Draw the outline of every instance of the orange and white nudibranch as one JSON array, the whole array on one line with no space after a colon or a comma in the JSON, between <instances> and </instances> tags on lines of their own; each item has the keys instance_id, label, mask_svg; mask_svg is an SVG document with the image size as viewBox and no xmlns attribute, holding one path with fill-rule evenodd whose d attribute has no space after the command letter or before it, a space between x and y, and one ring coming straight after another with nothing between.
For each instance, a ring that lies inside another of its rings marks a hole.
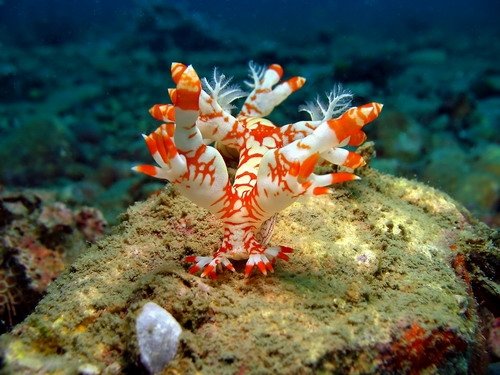
<instances>
[{"instance_id":1,"label":"orange and white nudibranch","mask_svg":"<svg viewBox=\"0 0 500 375\"><path fill-rule=\"evenodd\" d=\"M188 256L185 261L195 263L188 271L214 278L221 264L231 271L235 270L230 260L246 260L245 276L249 276L255 266L265 275L272 270L276 258L287 260L292 249L285 246L267 246L273 222L274 215L302 197L329 193L332 184L358 179L356 175L346 172L318 175L312 172L318 162L345 166L353 169L366 164L361 156L342 147L359 145L367 139L362 127L377 118L382 108L382 104L372 103L350 108L352 95L337 87L327 96L328 102L324 103L318 100L301 108L310 114L311 119L278 127L265 118L278 105L306 82L303 77L293 77L280 84L283 73L281 66L273 64L266 68L250 63L250 93L246 94L215 70L211 81L200 80L193 67L173 62L171 72L176 88L168 90L173 104L157 104L149 110L154 119L164 122L157 130L144 137L148 148L157 165L138 165L133 170L174 183L181 193L219 218L223 225L224 233L221 247L210 256ZM234 181L230 181L225 161L218 149L240 155ZM238 116L231 115L232 101L245 95L246 99Z\"/></svg>"}]
</instances>

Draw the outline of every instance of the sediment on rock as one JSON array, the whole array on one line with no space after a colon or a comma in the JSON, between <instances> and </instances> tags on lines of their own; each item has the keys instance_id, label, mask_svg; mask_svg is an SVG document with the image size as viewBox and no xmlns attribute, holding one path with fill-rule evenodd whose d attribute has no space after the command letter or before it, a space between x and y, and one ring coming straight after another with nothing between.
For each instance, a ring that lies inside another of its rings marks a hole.
<instances>
[{"instance_id":1,"label":"sediment on rock","mask_svg":"<svg viewBox=\"0 0 500 375\"><path fill-rule=\"evenodd\" d=\"M216 219L169 188L130 208L112 234L94 245L54 282L34 313L1 340L4 371L30 373L57 371L70 374L87 367L105 373L133 373L141 369L134 327L137 315L146 302L153 301L172 314L183 328L178 353L165 371L173 373L292 373L337 372L372 373L436 371L466 374L477 359L479 322L467 261L476 254L498 254L494 247L492 230L471 218L467 211L444 194L425 185L367 170L362 181L348 184L336 190L334 194L294 204L279 215L271 243L289 246L295 249L289 262L277 262L274 273L266 277L255 273L246 280L243 275L244 262L236 262L236 274L226 270L214 281L188 274L183 258L191 254L207 255L219 246L222 234Z\"/></svg>"}]
</instances>

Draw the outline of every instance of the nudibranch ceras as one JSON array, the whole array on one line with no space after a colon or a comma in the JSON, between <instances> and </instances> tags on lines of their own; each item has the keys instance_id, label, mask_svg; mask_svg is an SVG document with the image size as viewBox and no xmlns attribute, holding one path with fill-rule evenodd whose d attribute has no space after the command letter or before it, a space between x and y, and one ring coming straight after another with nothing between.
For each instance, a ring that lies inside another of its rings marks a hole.
<instances>
[{"instance_id":1,"label":"nudibranch ceras","mask_svg":"<svg viewBox=\"0 0 500 375\"><path fill-rule=\"evenodd\" d=\"M237 87L229 84L230 80L215 70L212 82L204 78L202 83L193 67L173 62L171 72L176 88L168 91L173 104L156 104L150 110L151 115L164 123L148 136L144 136L148 149L158 166L140 165L133 169L160 179L164 179L175 185L182 194L220 219L224 230L222 245L210 256L187 256L186 261L194 263L188 271L214 278L221 265L232 271L236 270L229 260L247 259L244 276L249 276L255 266L265 275L272 270L276 258L287 260L292 249L285 246L267 246L268 235L259 236L259 231L266 231L274 215L302 197L328 194L332 184L358 179L356 175L346 171L321 175L312 173L318 162L344 166L354 169L365 164L361 156L342 147L360 145L367 139L362 127L376 118L382 109L382 104L371 103L357 107L350 107L352 95L338 88L329 93L327 105L318 100L303 107L310 115L312 119L277 127L265 118L274 108L305 83L303 77L294 77L280 83L284 71L277 63L263 69L250 62L251 92L247 95ZM229 177L227 167L220 151L221 147L240 156L233 183ZM232 103L235 99L247 96L240 113L234 117L231 113Z\"/></svg>"}]
</instances>

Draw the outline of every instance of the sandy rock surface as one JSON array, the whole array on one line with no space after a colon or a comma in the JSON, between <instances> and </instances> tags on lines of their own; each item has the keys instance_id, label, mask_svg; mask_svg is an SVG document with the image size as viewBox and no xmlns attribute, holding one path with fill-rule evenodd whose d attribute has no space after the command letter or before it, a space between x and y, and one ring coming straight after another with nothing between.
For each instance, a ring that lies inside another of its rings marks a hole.
<instances>
[{"instance_id":1,"label":"sandy rock surface","mask_svg":"<svg viewBox=\"0 0 500 375\"><path fill-rule=\"evenodd\" d=\"M477 354L484 344L479 339L480 323L465 261L471 252L493 252L491 229L471 218L467 211L444 194L422 184L366 170L362 181L346 184L333 194L294 204L279 215L271 243L295 248L289 262L277 261L274 273L266 277L255 272L246 280L241 273L245 262L236 262L237 274L224 270L215 282L188 274L183 258L191 254L206 255L218 248L222 234L215 218L172 190L167 189L147 201L131 206L113 233L96 244L49 287L49 292L32 315L1 340L5 372L10 373L137 373L144 370L139 359L135 322L139 310L149 301L155 302L173 315L183 328L178 354L163 372L168 373L236 374L347 373L435 372L464 373L481 361Z\"/></svg>"}]
</instances>

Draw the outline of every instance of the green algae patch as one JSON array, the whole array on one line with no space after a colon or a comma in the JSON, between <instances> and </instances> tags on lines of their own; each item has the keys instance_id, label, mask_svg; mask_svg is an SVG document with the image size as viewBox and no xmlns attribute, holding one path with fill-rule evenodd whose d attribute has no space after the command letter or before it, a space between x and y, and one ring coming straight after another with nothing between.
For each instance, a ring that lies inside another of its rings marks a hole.
<instances>
[{"instance_id":1,"label":"green algae patch","mask_svg":"<svg viewBox=\"0 0 500 375\"><path fill-rule=\"evenodd\" d=\"M470 217L469 213L443 193L418 183L366 170L362 181L347 184L330 195L296 203L279 214L271 243L295 248L289 262L277 261L274 273L266 277L255 272L247 280L243 276L244 261L235 262L236 274L224 269L216 281L204 279L187 273L188 265L182 260L188 255L208 255L220 246L222 232L215 218L169 188L130 208L112 234L95 244L53 283L33 314L0 341L6 373L135 373L141 370L134 323L140 308L148 301L153 301L171 313L183 328L179 351L164 373L234 374L283 373L338 373L437 372L441 369L467 374L478 349L479 321L468 275L456 265L458 257L483 252L492 253L491 230Z\"/></svg>"}]
</instances>

